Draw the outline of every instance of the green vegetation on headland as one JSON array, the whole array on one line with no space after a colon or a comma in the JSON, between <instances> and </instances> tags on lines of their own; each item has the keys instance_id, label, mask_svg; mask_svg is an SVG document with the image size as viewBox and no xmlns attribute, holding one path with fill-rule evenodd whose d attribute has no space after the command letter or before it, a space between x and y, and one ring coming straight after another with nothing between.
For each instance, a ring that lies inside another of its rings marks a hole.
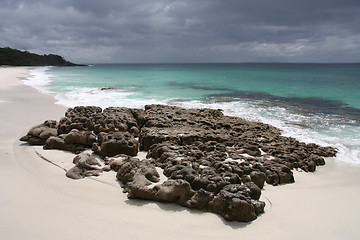
<instances>
[{"instance_id":1,"label":"green vegetation on headland","mask_svg":"<svg viewBox=\"0 0 360 240\"><path fill-rule=\"evenodd\" d=\"M47 55L40 55L26 51L22 51L14 49L8 47L0 48L0 65L21 66L83 66L81 65L75 64L65 60L64 58L58 55L51 54Z\"/></svg>"}]
</instances>

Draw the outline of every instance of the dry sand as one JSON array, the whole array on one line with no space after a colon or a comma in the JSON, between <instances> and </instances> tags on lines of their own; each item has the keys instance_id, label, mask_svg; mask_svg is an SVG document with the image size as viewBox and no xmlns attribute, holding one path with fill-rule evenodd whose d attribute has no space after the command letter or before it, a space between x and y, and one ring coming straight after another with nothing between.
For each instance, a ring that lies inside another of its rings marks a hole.
<instances>
[{"instance_id":1,"label":"dry sand","mask_svg":"<svg viewBox=\"0 0 360 240\"><path fill-rule=\"evenodd\" d=\"M19 79L28 76L28 68L0 68L0 208L0 240L17 239L88 239L252 239L360 239L360 229L358 221L360 193L360 166L344 163L337 159L328 159L326 166L320 168L314 173L295 173L296 183L275 187L266 185L261 197L266 203L265 213L251 223L228 222L214 214L185 209L174 204L151 203L139 200L128 200L116 180L114 172L107 173L98 178L91 178L76 181L66 178L63 170L39 158L34 151L38 151L47 158L65 167L70 167L73 155L59 151L44 151L39 147L29 146L18 141L21 136L26 134L29 128L48 119L60 119L67 108L54 104L53 98L22 84Z\"/></svg>"}]
</instances>

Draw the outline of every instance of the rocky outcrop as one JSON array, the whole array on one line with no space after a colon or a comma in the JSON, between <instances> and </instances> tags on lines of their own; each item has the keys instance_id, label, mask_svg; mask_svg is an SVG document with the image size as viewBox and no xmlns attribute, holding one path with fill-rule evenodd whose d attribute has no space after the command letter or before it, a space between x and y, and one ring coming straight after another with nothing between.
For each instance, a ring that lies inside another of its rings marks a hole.
<instances>
[{"instance_id":1,"label":"rocky outcrop","mask_svg":"<svg viewBox=\"0 0 360 240\"><path fill-rule=\"evenodd\" d=\"M257 215L262 213L265 205L263 201L258 201L260 197L261 191L259 187L252 182L244 184L235 184L223 185L219 190L215 188L211 189L213 191L207 191L201 187L194 189L188 181L184 179L184 176L178 175L182 173L187 177L186 173L193 175L200 175L195 171L185 167L176 175L175 180L171 178L160 184L156 184L159 180L159 175L151 161L147 160L140 161L139 159L129 157L118 161L114 161L111 165L113 170L117 171L117 178L123 183L129 198L136 198L166 202L177 203L182 206L213 212L218 214L229 220L244 221L250 221L256 219Z\"/></svg>"},{"instance_id":2,"label":"rocky outcrop","mask_svg":"<svg viewBox=\"0 0 360 240\"><path fill-rule=\"evenodd\" d=\"M256 184L252 182L244 184L226 184L220 177L205 181L212 183L223 182L217 186L206 190L201 187L193 187L190 182L196 178L199 179L210 178L217 173L208 171L202 175L189 167L176 166L177 171L173 171L169 179L160 184L153 184L159 182L159 175L154 166L149 160L145 160L141 161L136 158L126 158L112 164L112 168L117 171L117 177L124 185L129 198L137 198L165 202L176 203L183 206L216 213L222 216L227 220L231 220L247 222L256 219L259 214L263 212L265 203L259 200L261 192L260 188Z\"/></svg>"},{"instance_id":3,"label":"rocky outcrop","mask_svg":"<svg viewBox=\"0 0 360 240\"><path fill-rule=\"evenodd\" d=\"M201 109L186 109L172 106L150 105L142 109L117 108L113 107L104 109L92 106L70 108L59 122L46 122L31 129L27 135L21 139L32 144L44 144L45 149L61 149L77 153L90 148L104 159L106 165L103 169L90 155L80 155L74 168L68 171L67 176L77 179L90 175L97 175L103 170L112 170L117 172L116 178L123 183L123 187L129 198L137 198L165 202L172 202L187 207L216 213L228 220L241 221L252 221L263 212L265 203L259 200L264 184L278 185L295 182L293 174L294 169L300 169L306 172L315 171L317 166L326 164L324 158L336 155L336 150L330 147L321 147L315 144L305 144L293 138L282 136L280 130L272 126L235 117L224 116L221 110ZM147 151L146 159L140 159L135 157L139 150Z\"/></svg>"}]
</instances>

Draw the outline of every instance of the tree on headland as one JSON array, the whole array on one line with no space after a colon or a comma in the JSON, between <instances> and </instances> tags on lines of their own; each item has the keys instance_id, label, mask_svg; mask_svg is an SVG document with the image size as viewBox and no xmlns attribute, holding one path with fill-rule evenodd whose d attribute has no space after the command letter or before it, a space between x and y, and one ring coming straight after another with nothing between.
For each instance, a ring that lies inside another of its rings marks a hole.
<instances>
[{"instance_id":1,"label":"tree on headland","mask_svg":"<svg viewBox=\"0 0 360 240\"><path fill-rule=\"evenodd\" d=\"M14 49L7 47L3 47L5 48L0 48L0 65L21 66L81 66L65 60L62 56L52 54L44 55L40 55L26 51L22 51Z\"/></svg>"}]
</instances>

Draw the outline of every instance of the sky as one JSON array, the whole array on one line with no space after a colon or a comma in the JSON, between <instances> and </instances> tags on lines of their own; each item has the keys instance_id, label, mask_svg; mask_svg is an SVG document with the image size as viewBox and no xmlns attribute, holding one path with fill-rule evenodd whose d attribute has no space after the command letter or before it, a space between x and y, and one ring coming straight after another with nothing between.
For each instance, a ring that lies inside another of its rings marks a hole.
<instances>
[{"instance_id":1,"label":"sky","mask_svg":"<svg viewBox=\"0 0 360 240\"><path fill-rule=\"evenodd\" d=\"M149 63L220 62L360 62L360 0L178 0L9 0L0 0L0 46L26 50L40 54L58 54L75 63Z\"/></svg>"}]
</instances>

